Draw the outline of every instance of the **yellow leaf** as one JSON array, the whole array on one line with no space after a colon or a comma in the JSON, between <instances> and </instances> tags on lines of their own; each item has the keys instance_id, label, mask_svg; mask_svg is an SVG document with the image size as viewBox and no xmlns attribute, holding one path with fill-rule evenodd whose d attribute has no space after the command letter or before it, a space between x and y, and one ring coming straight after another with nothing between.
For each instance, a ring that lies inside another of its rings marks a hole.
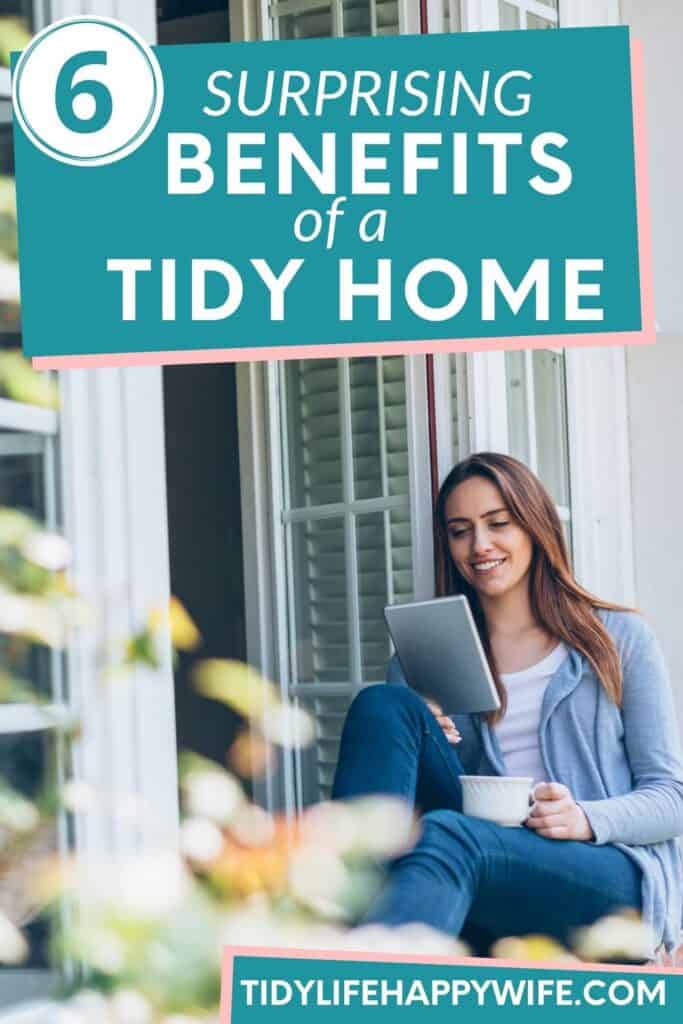
<instances>
[{"instance_id":1,"label":"yellow leaf","mask_svg":"<svg viewBox=\"0 0 683 1024\"><path fill-rule=\"evenodd\" d=\"M241 662L225 659L206 659L198 664L193 675L195 687L200 694L208 698L227 704L244 716L250 718L257 718L262 716L266 709L276 707L279 703L278 693L274 685L262 677L256 670Z\"/></svg>"},{"instance_id":2,"label":"yellow leaf","mask_svg":"<svg viewBox=\"0 0 683 1024\"><path fill-rule=\"evenodd\" d=\"M168 624L172 645L176 650L189 651L196 649L202 641L202 637L196 625L182 603L176 597L171 596L168 607L156 609L151 612L148 621L150 630L155 631Z\"/></svg>"}]
</instances>

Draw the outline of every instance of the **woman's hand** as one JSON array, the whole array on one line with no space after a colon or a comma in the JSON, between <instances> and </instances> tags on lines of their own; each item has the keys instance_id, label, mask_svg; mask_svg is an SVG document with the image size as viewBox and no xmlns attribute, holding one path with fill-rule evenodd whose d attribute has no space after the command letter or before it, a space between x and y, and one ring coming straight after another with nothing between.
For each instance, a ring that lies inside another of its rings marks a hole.
<instances>
[{"instance_id":1,"label":"woman's hand","mask_svg":"<svg viewBox=\"0 0 683 1024\"><path fill-rule=\"evenodd\" d=\"M568 788L560 783L543 782L535 786L533 793L534 801L525 824L543 837L555 839L589 841L594 839L594 835L584 811L574 800Z\"/></svg>"},{"instance_id":2,"label":"woman's hand","mask_svg":"<svg viewBox=\"0 0 683 1024\"><path fill-rule=\"evenodd\" d=\"M461 740L461 735L450 718L444 715L442 708L433 701L427 700L424 702L435 717L443 732L448 742L453 745L458 744Z\"/></svg>"}]
</instances>

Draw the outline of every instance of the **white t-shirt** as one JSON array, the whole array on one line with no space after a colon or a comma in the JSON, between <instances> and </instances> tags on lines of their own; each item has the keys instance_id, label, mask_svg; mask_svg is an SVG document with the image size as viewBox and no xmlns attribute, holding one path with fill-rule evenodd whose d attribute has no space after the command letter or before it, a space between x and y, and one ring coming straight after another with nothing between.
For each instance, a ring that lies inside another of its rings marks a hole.
<instances>
[{"instance_id":1,"label":"white t-shirt","mask_svg":"<svg viewBox=\"0 0 683 1024\"><path fill-rule=\"evenodd\" d=\"M504 718L494 727L506 768L506 774L510 776L532 777L535 783L545 780L546 774L539 745L539 730L542 701L548 683L568 654L566 647L561 641L542 661L524 670L511 673L501 673L501 678L507 692L508 706Z\"/></svg>"}]
</instances>

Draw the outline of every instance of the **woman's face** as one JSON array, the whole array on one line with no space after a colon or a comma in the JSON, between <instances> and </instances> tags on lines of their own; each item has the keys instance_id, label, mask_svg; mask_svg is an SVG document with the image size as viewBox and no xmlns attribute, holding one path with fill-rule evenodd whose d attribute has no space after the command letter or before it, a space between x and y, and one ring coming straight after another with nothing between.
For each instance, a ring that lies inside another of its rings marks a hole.
<instances>
[{"instance_id":1,"label":"woman's face","mask_svg":"<svg viewBox=\"0 0 683 1024\"><path fill-rule=\"evenodd\" d=\"M532 559L533 547L530 537L512 517L497 486L485 477L474 476L456 486L448 496L445 506L446 522L450 554L459 572L483 598L499 598L525 583Z\"/></svg>"}]
</instances>

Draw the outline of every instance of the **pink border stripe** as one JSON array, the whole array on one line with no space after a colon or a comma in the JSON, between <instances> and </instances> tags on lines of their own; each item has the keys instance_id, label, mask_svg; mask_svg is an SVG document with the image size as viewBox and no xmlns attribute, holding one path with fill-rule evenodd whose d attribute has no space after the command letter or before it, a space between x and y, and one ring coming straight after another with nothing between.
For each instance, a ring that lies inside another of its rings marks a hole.
<instances>
[{"instance_id":1,"label":"pink border stripe","mask_svg":"<svg viewBox=\"0 0 683 1024\"><path fill-rule=\"evenodd\" d=\"M633 117L642 327L641 331L531 336L508 338L488 338L329 344L320 345L231 349L183 350L87 355L34 357L31 362L36 370L51 370L78 368L245 362L302 358L336 358L357 355L400 355L534 348L650 344L655 342L655 325L652 268L651 223L649 200L643 56L642 45L639 40L631 40L631 69L633 100Z\"/></svg>"},{"instance_id":2,"label":"pink border stripe","mask_svg":"<svg viewBox=\"0 0 683 1024\"><path fill-rule=\"evenodd\" d=\"M656 965L640 966L578 962L574 966L562 961L536 962L472 957L459 958L440 955L407 954L347 951L292 949L273 947L228 946L223 950L220 1014L220 1024L231 1024L232 994L235 956L267 957L277 959L301 959L327 961L395 963L523 969L530 972L537 970L564 972L590 972L654 974L659 975L683 975L683 967L660 967Z\"/></svg>"}]
</instances>

